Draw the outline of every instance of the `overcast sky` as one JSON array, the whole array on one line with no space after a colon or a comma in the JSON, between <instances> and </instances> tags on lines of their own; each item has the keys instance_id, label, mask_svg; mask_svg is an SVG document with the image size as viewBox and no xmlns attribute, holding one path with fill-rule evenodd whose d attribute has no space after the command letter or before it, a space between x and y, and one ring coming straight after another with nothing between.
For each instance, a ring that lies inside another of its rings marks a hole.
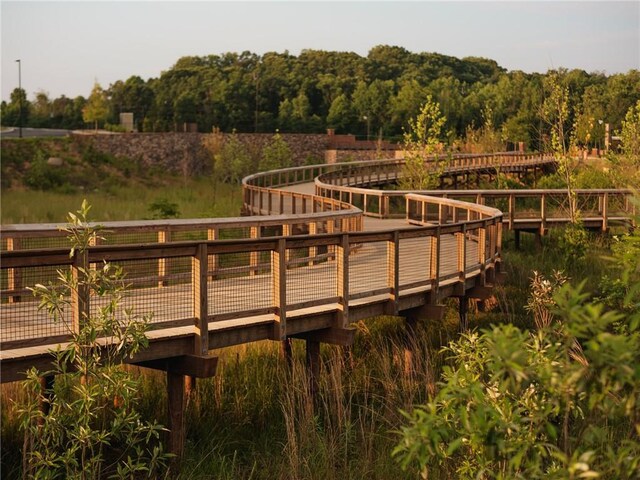
<instances>
[{"instance_id":1,"label":"overcast sky","mask_svg":"<svg viewBox=\"0 0 640 480\"><path fill-rule=\"evenodd\" d=\"M158 76L173 65L181 56L216 54L248 50L260 54L269 51L299 53L303 49L353 51L364 56L373 46L382 44L402 46L413 52L436 52L458 57L479 56L491 58L509 70L545 72L550 68L563 67L614 73L640 68L640 2L514 2L236 2L120 2L34 2L1 0L2 99L6 100L18 83L18 64L14 61L21 58L23 87L31 99L37 91L46 91L51 97L89 95L95 79L105 87L136 74L145 79Z\"/></svg>"}]
</instances>

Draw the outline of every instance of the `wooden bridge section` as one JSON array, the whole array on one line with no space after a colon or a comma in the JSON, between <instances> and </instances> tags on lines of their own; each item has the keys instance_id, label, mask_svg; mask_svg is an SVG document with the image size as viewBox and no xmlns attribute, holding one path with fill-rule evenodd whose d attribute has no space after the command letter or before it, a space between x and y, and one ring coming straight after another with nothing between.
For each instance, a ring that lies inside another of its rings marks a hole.
<instances>
[{"instance_id":1,"label":"wooden bridge section","mask_svg":"<svg viewBox=\"0 0 640 480\"><path fill-rule=\"evenodd\" d=\"M56 323L39 308L29 289L37 284L58 283L56 271L99 268L106 260L123 268L129 286L124 305L141 314L152 313L149 346L129 362L167 371L173 452L181 453L182 407L185 376L211 376L215 371L215 349L267 339L281 341L299 337L307 341L312 373L317 369L318 342L348 345L354 337L349 325L361 319L383 314L433 318L443 315L442 299L459 297L461 322L465 322L467 298L486 298L500 271L503 228L543 232L566 221L566 192L551 190L443 190L424 192L404 192L374 188L397 180L403 162L395 160L292 168L253 175L243 180L245 218L118 222L104 224L104 241L90 247L86 255L69 256L63 234L53 225L2 225L0 366L2 382L16 381L32 365L46 371L51 361L49 350L69 340L69 330L78 328L79 311L90 315L102 306L101 298L85 293L71 296L63 320ZM443 186L454 186L464 177L490 175L502 172L529 174L553 167L553 158L536 155L485 155L454 157L442 179ZM578 191L577 198L586 225L606 230L614 223L627 223L634 212L626 190ZM376 218L375 227L364 220Z\"/></svg>"}]
</instances>

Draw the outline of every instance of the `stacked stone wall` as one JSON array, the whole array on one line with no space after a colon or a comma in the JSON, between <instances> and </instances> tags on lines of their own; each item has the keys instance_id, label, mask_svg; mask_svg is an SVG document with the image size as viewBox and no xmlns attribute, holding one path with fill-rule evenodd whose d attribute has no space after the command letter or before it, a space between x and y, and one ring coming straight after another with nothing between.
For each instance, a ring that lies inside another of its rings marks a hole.
<instances>
[{"instance_id":1,"label":"stacked stone wall","mask_svg":"<svg viewBox=\"0 0 640 480\"><path fill-rule=\"evenodd\" d=\"M90 145L98 151L116 156L126 157L140 161L143 166L160 168L170 172L186 175L198 175L210 171L214 154L221 148L229 134L175 133L134 133L109 135L101 134L81 134L73 135L74 140L86 146ZM311 161L316 163L325 161L325 153L327 146L327 134L281 134L282 138L289 144L295 165L301 165ZM242 142L253 157L259 160L263 148L272 140L274 134L237 134L238 139Z\"/></svg>"}]
</instances>

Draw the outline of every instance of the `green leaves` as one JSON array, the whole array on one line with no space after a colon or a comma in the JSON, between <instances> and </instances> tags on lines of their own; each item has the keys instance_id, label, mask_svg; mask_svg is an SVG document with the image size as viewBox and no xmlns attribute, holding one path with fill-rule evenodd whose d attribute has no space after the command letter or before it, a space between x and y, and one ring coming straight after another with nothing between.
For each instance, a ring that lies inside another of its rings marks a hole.
<instances>
[{"instance_id":1,"label":"green leaves","mask_svg":"<svg viewBox=\"0 0 640 480\"><path fill-rule=\"evenodd\" d=\"M58 271L59 286L36 285L32 292L41 299L39 308L48 312L56 322L70 322L65 314L71 306L71 296L88 296L99 305L80 319L79 325L65 323L71 341L53 352L53 370L46 372L29 371L25 385L30 397L20 411L22 427L25 433L24 475L36 478L142 478L153 478L162 472L168 458L159 441L159 432L164 429L155 423L144 422L135 408L138 383L121 364L124 359L131 356L149 343L146 337L149 316L138 316L133 311L122 306L126 293L125 273L121 267L107 263L94 267L86 263L86 250L98 239L96 227L88 222L89 204L84 201L79 212L69 214L69 225L65 228L72 245L71 257L81 260L74 267L75 273ZM54 388L43 389L40 382L41 376L55 376ZM45 415L38 406L42 402L48 405L49 413Z\"/></svg>"},{"instance_id":2,"label":"green leaves","mask_svg":"<svg viewBox=\"0 0 640 480\"><path fill-rule=\"evenodd\" d=\"M540 296L537 309L550 309L550 321L540 324L537 332L525 332L511 325L501 325L480 333L471 333L450 344L452 366L445 368L439 391L431 402L407 414L408 424L401 429L401 440L393 453L403 468L416 467L426 476L432 471L456 472L456 478L514 479L579 478L637 479L639 465L640 437L637 432L640 422L640 336L636 333L616 333L612 328L625 318L621 313L604 310L603 305L589 302L589 296L579 287L571 287L558 275L553 285L538 277L538 286L548 286Z\"/></svg>"}]
</instances>

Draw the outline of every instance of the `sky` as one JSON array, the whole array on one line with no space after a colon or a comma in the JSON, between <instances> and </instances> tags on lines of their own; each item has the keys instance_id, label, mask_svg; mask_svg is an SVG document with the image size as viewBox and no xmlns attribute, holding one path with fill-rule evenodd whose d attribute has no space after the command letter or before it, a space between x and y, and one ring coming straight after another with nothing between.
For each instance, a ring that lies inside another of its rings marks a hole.
<instances>
[{"instance_id":1,"label":"sky","mask_svg":"<svg viewBox=\"0 0 640 480\"><path fill-rule=\"evenodd\" d=\"M50 97L88 95L96 80L105 88L116 81L136 75L146 80L171 68L180 57L248 51L260 54L270 51L298 53L304 49L352 51L364 56L375 45L397 45L414 52L436 52L457 57L478 56L493 59L509 70L544 72L551 68L566 67L613 74L640 68L640 2L588 1L555 2L541 1L462 2L302 1L274 2L153 1L127 2L123 1L41 2L0 0L1 32L1 98L7 101L12 90L18 86L18 64L15 60L20 59L22 86L31 100L39 90L48 93Z\"/></svg>"}]
</instances>

